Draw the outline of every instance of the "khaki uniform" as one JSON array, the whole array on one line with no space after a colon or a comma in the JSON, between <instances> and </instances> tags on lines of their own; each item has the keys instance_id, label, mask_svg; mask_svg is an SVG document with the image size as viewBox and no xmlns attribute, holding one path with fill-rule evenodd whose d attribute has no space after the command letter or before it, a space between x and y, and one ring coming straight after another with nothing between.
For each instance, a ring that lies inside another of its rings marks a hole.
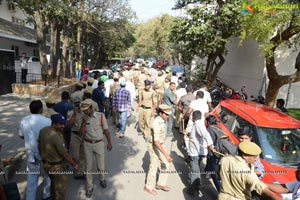
<instances>
[{"instance_id":1,"label":"khaki uniform","mask_svg":"<svg viewBox=\"0 0 300 200\"><path fill-rule=\"evenodd\" d=\"M162 97L163 94L165 89L164 88L164 78L162 76L158 76L160 77L157 77L155 85L157 94L157 96L158 102L157 100L158 105L157 105L158 107L160 103L161 105Z\"/></svg>"},{"instance_id":2,"label":"khaki uniform","mask_svg":"<svg viewBox=\"0 0 300 200\"><path fill-rule=\"evenodd\" d=\"M138 92L139 92L144 89L144 82L146 79L147 81L149 77L144 73L142 73L138 76L137 89L138 87Z\"/></svg>"},{"instance_id":3,"label":"khaki uniform","mask_svg":"<svg viewBox=\"0 0 300 200\"><path fill-rule=\"evenodd\" d=\"M70 153L77 163L79 163L81 169L84 170L85 164L85 160L84 149L83 145L79 136L79 130L82 122L83 114L83 113L79 112L81 113L76 113L75 117L74 124L71 128L71 136L70 149ZM67 115L67 120L69 121L72 117L74 114L74 110L70 111L69 111ZM74 172L76 177L77 174L78 175L82 175L83 173L83 171L79 172Z\"/></svg>"},{"instance_id":4,"label":"khaki uniform","mask_svg":"<svg viewBox=\"0 0 300 200\"><path fill-rule=\"evenodd\" d=\"M169 163L165 157L157 148L152 142L157 141L161 143L164 149L165 149L164 145L163 144L165 141L167 122L163 120L160 116L157 116L154 120L152 125L151 128L151 133L152 131L150 142L147 143L147 145L150 157L150 164L148 173L146 181L146 187L150 189L150 190L154 189L156 183L156 179L157 169L160 169L160 172L157 184L162 186L166 186L167 179L168 177L168 173L163 172L169 170Z\"/></svg>"},{"instance_id":5,"label":"khaki uniform","mask_svg":"<svg viewBox=\"0 0 300 200\"><path fill-rule=\"evenodd\" d=\"M116 90L120 88L120 86L119 82L114 82L110 87L110 95L109 93L110 97L110 102L112 107L112 103L113 101L112 99L114 95ZM116 126L118 124L117 113L113 111L112 112L113 122Z\"/></svg>"},{"instance_id":6,"label":"khaki uniform","mask_svg":"<svg viewBox=\"0 0 300 200\"><path fill-rule=\"evenodd\" d=\"M55 114L59 114L52 108L48 108L44 111L43 111L42 115L46 117L47 118L51 118L51 115Z\"/></svg>"},{"instance_id":7,"label":"khaki uniform","mask_svg":"<svg viewBox=\"0 0 300 200\"><path fill-rule=\"evenodd\" d=\"M142 102L139 112L138 117L138 122L140 129L145 137L149 137L150 133L150 129L151 115L153 105L156 104L156 96L155 92L151 89L148 90L142 89L139 94L139 98L141 98Z\"/></svg>"},{"instance_id":8,"label":"khaki uniform","mask_svg":"<svg viewBox=\"0 0 300 200\"><path fill-rule=\"evenodd\" d=\"M51 180L51 199L57 200L61 200L66 199L67 185L67 174L62 172L66 172L66 168L63 162L64 156L68 151L65 145L63 134L59 132L50 126L42 129L40 133L38 141L40 146L40 154L43 162L43 166L46 172L49 176Z\"/></svg>"},{"instance_id":9,"label":"khaki uniform","mask_svg":"<svg viewBox=\"0 0 300 200\"><path fill-rule=\"evenodd\" d=\"M78 90L74 92L70 95L70 100L72 104L73 102L73 104L78 100L82 101L83 99L83 91L79 90Z\"/></svg>"},{"instance_id":10,"label":"khaki uniform","mask_svg":"<svg viewBox=\"0 0 300 200\"><path fill-rule=\"evenodd\" d=\"M257 175L255 174L253 165L247 163L242 157L238 156L230 156L226 157L223 157L220 162L217 172L218 177L221 179L221 185L220 192L218 198L220 200L228 199L229 200L237 200L235 199L244 200L251 200L251 191L255 189L257 193L261 195L263 190L267 187L264 183L260 181Z\"/></svg>"},{"instance_id":11,"label":"khaki uniform","mask_svg":"<svg viewBox=\"0 0 300 200\"><path fill-rule=\"evenodd\" d=\"M132 74L133 78L133 82L136 88L138 88L139 76L141 74L140 71L136 70L134 70Z\"/></svg>"},{"instance_id":12,"label":"khaki uniform","mask_svg":"<svg viewBox=\"0 0 300 200\"><path fill-rule=\"evenodd\" d=\"M102 182L105 178L104 174L105 172L104 147L105 145L103 141L103 130L108 129L108 126L107 121L103 113L94 112L93 116L88 118L86 122L86 126L84 136L84 150L86 161L86 178L87 184L86 189L88 190L92 190L93 186L93 173L91 173L93 168L93 161L94 155L96 159L97 173L100 180Z\"/></svg>"}]
</instances>

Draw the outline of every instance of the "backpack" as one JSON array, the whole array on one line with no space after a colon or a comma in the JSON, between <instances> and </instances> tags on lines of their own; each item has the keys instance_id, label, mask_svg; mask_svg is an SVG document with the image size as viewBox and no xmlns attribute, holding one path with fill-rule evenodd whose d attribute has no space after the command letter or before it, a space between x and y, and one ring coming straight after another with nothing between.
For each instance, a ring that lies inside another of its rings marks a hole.
<instances>
[{"instance_id":1,"label":"backpack","mask_svg":"<svg viewBox=\"0 0 300 200\"><path fill-rule=\"evenodd\" d=\"M230 141L228 140L228 136L226 136L220 128L214 125L213 125L208 128L208 130L209 132L215 136L216 137L212 137L215 138L213 142L215 150L220 153L226 155L226 154L235 155L237 151L237 146ZM221 158L221 155L216 153L214 153L214 156L218 158Z\"/></svg>"}]
</instances>

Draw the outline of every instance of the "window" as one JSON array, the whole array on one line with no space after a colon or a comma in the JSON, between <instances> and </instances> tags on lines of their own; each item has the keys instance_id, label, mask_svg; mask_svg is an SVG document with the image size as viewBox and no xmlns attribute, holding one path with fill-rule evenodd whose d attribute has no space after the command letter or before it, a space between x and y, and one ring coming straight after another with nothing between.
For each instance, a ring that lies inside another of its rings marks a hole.
<instances>
[{"instance_id":1,"label":"window","mask_svg":"<svg viewBox=\"0 0 300 200\"><path fill-rule=\"evenodd\" d=\"M15 8L15 3L14 5L13 1L9 0L8 3L8 10L13 11L13 12L16 11Z\"/></svg>"},{"instance_id":2,"label":"window","mask_svg":"<svg viewBox=\"0 0 300 200\"><path fill-rule=\"evenodd\" d=\"M18 59L19 57L19 50L18 46L11 45L13 46L10 47L12 48L10 49L15 51L15 59Z\"/></svg>"},{"instance_id":3,"label":"window","mask_svg":"<svg viewBox=\"0 0 300 200\"><path fill-rule=\"evenodd\" d=\"M232 132L233 132L232 130L234 119L235 121L236 115L234 113L227 109L223 107L222 106L218 115L219 118L227 129Z\"/></svg>"}]
</instances>

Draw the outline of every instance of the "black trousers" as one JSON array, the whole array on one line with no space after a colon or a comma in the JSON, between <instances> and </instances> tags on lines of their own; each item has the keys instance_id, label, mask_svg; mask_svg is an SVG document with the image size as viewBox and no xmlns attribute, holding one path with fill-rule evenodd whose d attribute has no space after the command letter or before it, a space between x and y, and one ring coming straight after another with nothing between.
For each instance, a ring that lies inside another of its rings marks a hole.
<instances>
[{"instance_id":1,"label":"black trousers","mask_svg":"<svg viewBox=\"0 0 300 200\"><path fill-rule=\"evenodd\" d=\"M29 69L21 69L21 81L22 83L26 83L27 82L26 79L27 74L28 70Z\"/></svg>"}]
</instances>

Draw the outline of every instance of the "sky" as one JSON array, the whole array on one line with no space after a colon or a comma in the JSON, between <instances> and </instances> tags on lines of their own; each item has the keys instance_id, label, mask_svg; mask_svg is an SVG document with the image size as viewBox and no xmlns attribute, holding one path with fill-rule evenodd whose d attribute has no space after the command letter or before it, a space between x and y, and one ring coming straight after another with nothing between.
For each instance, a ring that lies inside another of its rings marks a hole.
<instances>
[{"instance_id":1,"label":"sky","mask_svg":"<svg viewBox=\"0 0 300 200\"><path fill-rule=\"evenodd\" d=\"M171 15L177 15L179 11L171 10L174 6L175 4L175 0L130 0L130 2L132 9L136 12L139 22L145 22L150 19L157 16L167 13Z\"/></svg>"}]
</instances>

